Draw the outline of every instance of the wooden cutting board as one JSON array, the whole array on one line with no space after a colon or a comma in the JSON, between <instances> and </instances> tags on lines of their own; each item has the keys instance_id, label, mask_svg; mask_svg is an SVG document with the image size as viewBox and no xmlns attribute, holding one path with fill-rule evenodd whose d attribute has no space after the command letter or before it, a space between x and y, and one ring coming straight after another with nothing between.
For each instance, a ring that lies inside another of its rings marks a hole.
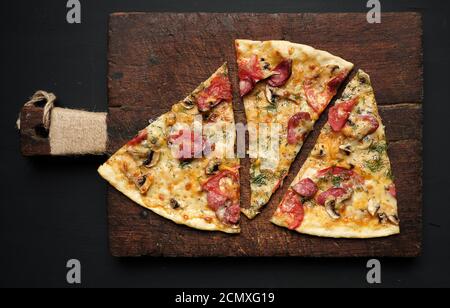
<instances>
[{"instance_id":1,"label":"wooden cutting board","mask_svg":"<svg viewBox=\"0 0 450 308\"><path fill-rule=\"evenodd\" d=\"M153 119L170 110L171 105L183 98L214 72L223 62L228 61L234 87L234 105L237 121L245 123L244 107L238 95L237 69L233 41L238 38L260 40L280 39L306 44L332 53L352 62L371 76L390 144L389 152L397 182L402 234L384 239L360 240L325 239L297 234L272 225L269 220L280 200L310 151L326 118L325 114L307 141L283 186L264 210L263 214L252 221L242 218L242 234L234 236L198 231L174 224L138 206L111 187L108 194L110 246L113 256L160 256L179 257L222 256L295 256L322 257L386 256L407 257L419 256L421 250L422 158L422 21L419 13L382 13L382 24L368 24L365 14L356 13L342 14L281 14L141 13L117 13L110 16L109 31L108 75L109 105L108 127L109 135L108 153L113 153ZM248 160L243 160L242 177L242 205L249 204L249 192Z\"/></svg>"}]
</instances>

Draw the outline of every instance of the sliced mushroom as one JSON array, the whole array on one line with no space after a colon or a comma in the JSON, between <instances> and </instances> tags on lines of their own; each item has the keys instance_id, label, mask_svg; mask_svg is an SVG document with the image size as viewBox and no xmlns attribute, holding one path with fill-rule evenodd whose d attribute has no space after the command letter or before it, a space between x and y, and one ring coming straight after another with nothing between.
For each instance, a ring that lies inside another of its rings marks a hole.
<instances>
[{"instance_id":1,"label":"sliced mushroom","mask_svg":"<svg viewBox=\"0 0 450 308\"><path fill-rule=\"evenodd\" d=\"M325 208L327 213L331 218L336 220L340 218L341 217L339 213L338 214L336 208L336 204L337 202L336 197L332 196L331 196L326 200L325 204Z\"/></svg>"},{"instance_id":2,"label":"sliced mushroom","mask_svg":"<svg viewBox=\"0 0 450 308\"><path fill-rule=\"evenodd\" d=\"M367 75L365 74L358 74L358 79L361 84L370 84L370 81Z\"/></svg>"},{"instance_id":3,"label":"sliced mushroom","mask_svg":"<svg viewBox=\"0 0 450 308\"><path fill-rule=\"evenodd\" d=\"M274 94L273 89L269 86L267 84L266 88L265 95L267 99L270 103L275 103L275 100L276 96Z\"/></svg>"},{"instance_id":4,"label":"sliced mushroom","mask_svg":"<svg viewBox=\"0 0 450 308\"><path fill-rule=\"evenodd\" d=\"M148 148L141 145L139 145L137 146L129 147L126 149L127 153L131 155L135 160L144 158L148 156L149 149Z\"/></svg>"},{"instance_id":5,"label":"sliced mushroom","mask_svg":"<svg viewBox=\"0 0 450 308\"><path fill-rule=\"evenodd\" d=\"M383 224L387 222L388 220L388 216L384 213L378 213L378 218L380 222L381 223Z\"/></svg>"},{"instance_id":6,"label":"sliced mushroom","mask_svg":"<svg viewBox=\"0 0 450 308\"><path fill-rule=\"evenodd\" d=\"M345 154L350 155L354 150L353 146L350 144L344 144L339 147L339 149L345 153Z\"/></svg>"},{"instance_id":7,"label":"sliced mushroom","mask_svg":"<svg viewBox=\"0 0 450 308\"><path fill-rule=\"evenodd\" d=\"M171 198L170 203L171 208L175 210L180 208L181 207L178 201L174 199L172 199Z\"/></svg>"},{"instance_id":8,"label":"sliced mushroom","mask_svg":"<svg viewBox=\"0 0 450 308\"><path fill-rule=\"evenodd\" d=\"M134 179L136 185L139 189L141 194L146 194L150 188L153 183L153 181L151 177L146 175L142 175Z\"/></svg>"},{"instance_id":9,"label":"sliced mushroom","mask_svg":"<svg viewBox=\"0 0 450 308\"><path fill-rule=\"evenodd\" d=\"M367 136L361 140L362 144L358 146L358 149L362 150L366 150L370 148L373 145L374 141L372 137L371 136Z\"/></svg>"},{"instance_id":10,"label":"sliced mushroom","mask_svg":"<svg viewBox=\"0 0 450 308\"><path fill-rule=\"evenodd\" d=\"M371 216L375 216L378 212L381 206L380 205L380 204L373 199L370 199L368 205L368 212L369 212Z\"/></svg>"},{"instance_id":11,"label":"sliced mushroom","mask_svg":"<svg viewBox=\"0 0 450 308\"><path fill-rule=\"evenodd\" d=\"M393 224L398 226L400 223L400 221L397 215L389 215L388 218L389 221Z\"/></svg>"},{"instance_id":12,"label":"sliced mushroom","mask_svg":"<svg viewBox=\"0 0 450 308\"><path fill-rule=\"evenodd\" d=\"M148 155L146 160L143 163L144 166L148 168L151 168L157 165L160 160L161 156L161 153L159 152L150 151Z\"/></svg>"},{"instance_id":13,"label":"sliced mushroom","mask_svg":"<svg viewBox=\"0 0 450 308\"><path fill-rule=\"evenodd\" d=\"M265 92L265 96L268 102L272 104L276 104L278 99L281 99L288 100L293 103L298 105L299 103L300 105L300 97L297 95L295 95L288 91L282 88L272 87L268 85L267 84Z\"/></svg>"},{"instance_id":14,"label":"sliced mushroom","mask_svg":"<svg viewBox=\"0 0 450 308\"><path fill-rule=\"evenodd\" d=\"M146 176L139 176L141 177L137 177L135 180L135 182L138 187L142 187L145 183L147 179Z\"/></svg>"},{"instance_id":15,"label":"sliced mushroom","mask_svg":"<svg viewBox=\"0 0 450 308\"><path fill-rule=\"evenodd\" d=\"M338 212L340 209L344 207L344 202L352 197L353 193L353 189L348 189L346 193L344 195L337 197L333 196L329 196L325 202L325 208L330 217L334 219L338 219L341 217L339 213Z\"/></svg>"},{"instance_id":16,"label":"sliced mushroom","mask_svg":"<svg viewBox=\"0 0 450 308\"><path fill-rule=\"evenodd\" d=\"M273 94L271 88L268 86L266 86L266 90L265 93L266 99L270 102L272 102L273 96Z\"/></svg>"},{"instance_id":17,"label":"sliced mushroom","mask_svg":"<svg viewBox=\"0 0 450 308\"><path fill-rule=\"evenodd\" d=\"M343 206L343 202L351 198L353 194L354 190L349 188L345 194L337 198L337 207L340 208Z\"/></svg>"},{"instance_id":18,"label":"sliced mushroom","mask_svg":"<svg viewBox=\"0 0 450 308\"><path fill-rule=\"evenodd\" d=\"M186 99L182 102L183 107L187 110L192 110L195 106L194 100L190 97Z\"/></svg>"},{"instance_id":19,"label":"sliced mushroom","mask_svg":"<svg viewBox=\"0 0 450 308\"><path fill-rule=\"evenodd\" d=\"M135 168L135 166L131 167L125 162L122 162L122 164L120 164L120 169L123 174L128 180L131 184L132 183L140 190L141 194L146 194L150 188L153 183L153 179L150 175L142 173L140 170Z\"/></svg>"},{"instance_id":20,"label":"sliced mushroom","mask_svg":"<svg viewBox=\"0 0 450 308\"><path fill-rule=\"evenodd\" d=\"M322 144L315 146L313 150L312 155L318 158L320 158L326 156L326 153L325 146Z\"/></svg>"},{"instance_id":21,"label":"sliced mushroom","mask_svg":"<svg viewBox=\"0 0 450 308\"><path fill-rule=\"evenodd\" d=\"M328 65L328 66L330 70L330 72L332 75L336 72L340 70L340 66L338 65Z\"/></svg>"},{"instance_id":22,"label":"sliced mushroom","mask_svg":"<svg viewBox=\"0 0 450 308\"><path fill-rule=\"evenodd\" d=\"M219 167L221 163L219 160L211 160L208 164L205 171L206 175L212 175L216 174L219 170Z\"/></svg>"}]
</instances>

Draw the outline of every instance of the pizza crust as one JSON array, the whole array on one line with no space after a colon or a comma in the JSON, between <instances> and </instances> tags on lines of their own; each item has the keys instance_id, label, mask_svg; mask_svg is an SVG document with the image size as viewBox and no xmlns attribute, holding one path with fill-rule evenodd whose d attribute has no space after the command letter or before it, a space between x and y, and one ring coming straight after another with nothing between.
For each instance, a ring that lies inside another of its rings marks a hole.
<instances>
[{"instance_id":1,"label":"pizza crust","mask_svg":"<svg viewBox=\"0 0 450 308\"><path fill-rule=\"evenodd\" d=\"M386 225L379 228L375 228L371 227L356 225L351 226L337 223L332 226L334 227L325 228L321 225L314 225L314 224L305 222L301 227L295 230L296 231L303 234L321 237L332 238L344 238L363 239L378 238L390 236L395 235L400 233L400 227L393 225ZM272 223L281 227L287 227L283 220L277 217L273 217L271 221Z\"/></svg>"},{"instance_id":2,"label":"pizza crust","mask_svg":"<svg viewBox=\"0 0 450 308\"><path fill-rule=\"evenodd\" d=\"M266 41L256 41L239 39L235 41L238 59L248 57L253 54L263 54L269 49L280 53L282 57L302 60L311 59L316 59L321 66L332 65L339 65L343 68L349 70L353 68L353 63L347 61L326 51L316 49L310 46L291 42L278 40Z\"/></svg>"}]
</instances>

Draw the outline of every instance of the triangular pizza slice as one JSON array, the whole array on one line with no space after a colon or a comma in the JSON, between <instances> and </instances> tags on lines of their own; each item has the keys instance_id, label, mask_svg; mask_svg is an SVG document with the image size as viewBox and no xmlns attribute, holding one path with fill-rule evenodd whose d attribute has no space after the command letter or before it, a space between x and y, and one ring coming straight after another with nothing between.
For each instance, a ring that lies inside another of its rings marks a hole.
<instances>
[{"instance_id":1,"label":"triangular pizza slice","mask_svg":"<svg viewBox=\"0 0 450 308\"><path fill-rule=\"evenodd\" d=\"M385 130L378 112L377 105L369 76L360 70L346 88L340 100L329 111L328 122L323 129L312 152L296 177L273 217L272 222L278 225L301 233L324 237L341 238L371 238L389 236L400 232L397 206L396 191L389 158L387 152L388 147L385 135Z\"/></svg>"},{"instance_id":2,"label":"triangular pizza slice","mask_svg":"<svg viewBox=\"0 0 450 308\"><path fill-rule=\"evenodd\" d=\"M226 63L220 69L204 82L184 100L174 105L171 111L158 118L110 158L99 170L100 175L108 181L117 189L138 204L176 223L202 230L230 233L239 233L240 208L239 161L234 155L236 135L232 101L232 91Z\"/></svg>"},{"instance_id":3,"label":"triangular pizza slice","mask_svg":"<svg viewBox=\"0 0 450 308\"><path fill-rule=\"evenodd\" d=\"M250 155L252 160L250 173L251 183L251 203L249 207L243 209L243 213L250 218L254 218L269 201L272 195L282 184L306 137L313 128L315 123L336 93L341 84L353 68L353 64L324 51L317 50L311 47L284 41L260 41L239 40L235 42L239 67L240 93L244 101L250 138Z\"/></svg>"}]
</instances>

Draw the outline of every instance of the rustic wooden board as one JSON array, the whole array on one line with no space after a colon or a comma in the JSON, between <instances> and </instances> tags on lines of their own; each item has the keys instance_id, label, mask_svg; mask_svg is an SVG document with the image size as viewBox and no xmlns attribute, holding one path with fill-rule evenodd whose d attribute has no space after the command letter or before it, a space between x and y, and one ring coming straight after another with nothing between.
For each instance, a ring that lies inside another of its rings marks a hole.
<instances>
[{"instance_id":1,"label":"rustic wooden board","mask_svg":"<svg viewBox=\"0 0 450 308\"><path fill-rule=\"evenodd\" d=\"M201 232L177 225L139 207L111 187L108 195L111 252L115 256L168 256L172 257L225 256L305 256L328 257L379 256L415 257L421 252L422 156L422 17L416 13L384 13L382 24L367 24L365 14L220 14L198 13L181 14L167 13L117 13L110 16L109 69L109 116L108 125L110 140L108 151L113 153L139 130L146 126L149 120L169 110L171 105L182 98L219 67L224 61L228 61L234 85L236 120L245 123L244 107L237 94L237 84L234 39L245 38L258 40L283 39L306 44L325 50L351 61L371 75L390 144L389 152L397 181L402 234L384 239L354 240L324 239L297 234L277 227L268 222L277 205L310 151L326 118L322 117L315 130L306 143L282 189L278 191L262 214L253 221L242 218L242 235L234 236L217 233ZM242 201L244 205L249 203L248 160L243 160Z\"/></svg>"},{"instance_id":2,"label":"rustic wooden board","mask_svg":"<svg viewBox=\"0 0 450 308\"><path fill-rule=\"evenodd\" d=\"M50 155L51 150L50 145L49 135L44 127L43 122L44 109L41 103L34 106L24 106L20 114L20 125L21 153L25 156L41 156Z\"/></svg>"}]
</instances>

